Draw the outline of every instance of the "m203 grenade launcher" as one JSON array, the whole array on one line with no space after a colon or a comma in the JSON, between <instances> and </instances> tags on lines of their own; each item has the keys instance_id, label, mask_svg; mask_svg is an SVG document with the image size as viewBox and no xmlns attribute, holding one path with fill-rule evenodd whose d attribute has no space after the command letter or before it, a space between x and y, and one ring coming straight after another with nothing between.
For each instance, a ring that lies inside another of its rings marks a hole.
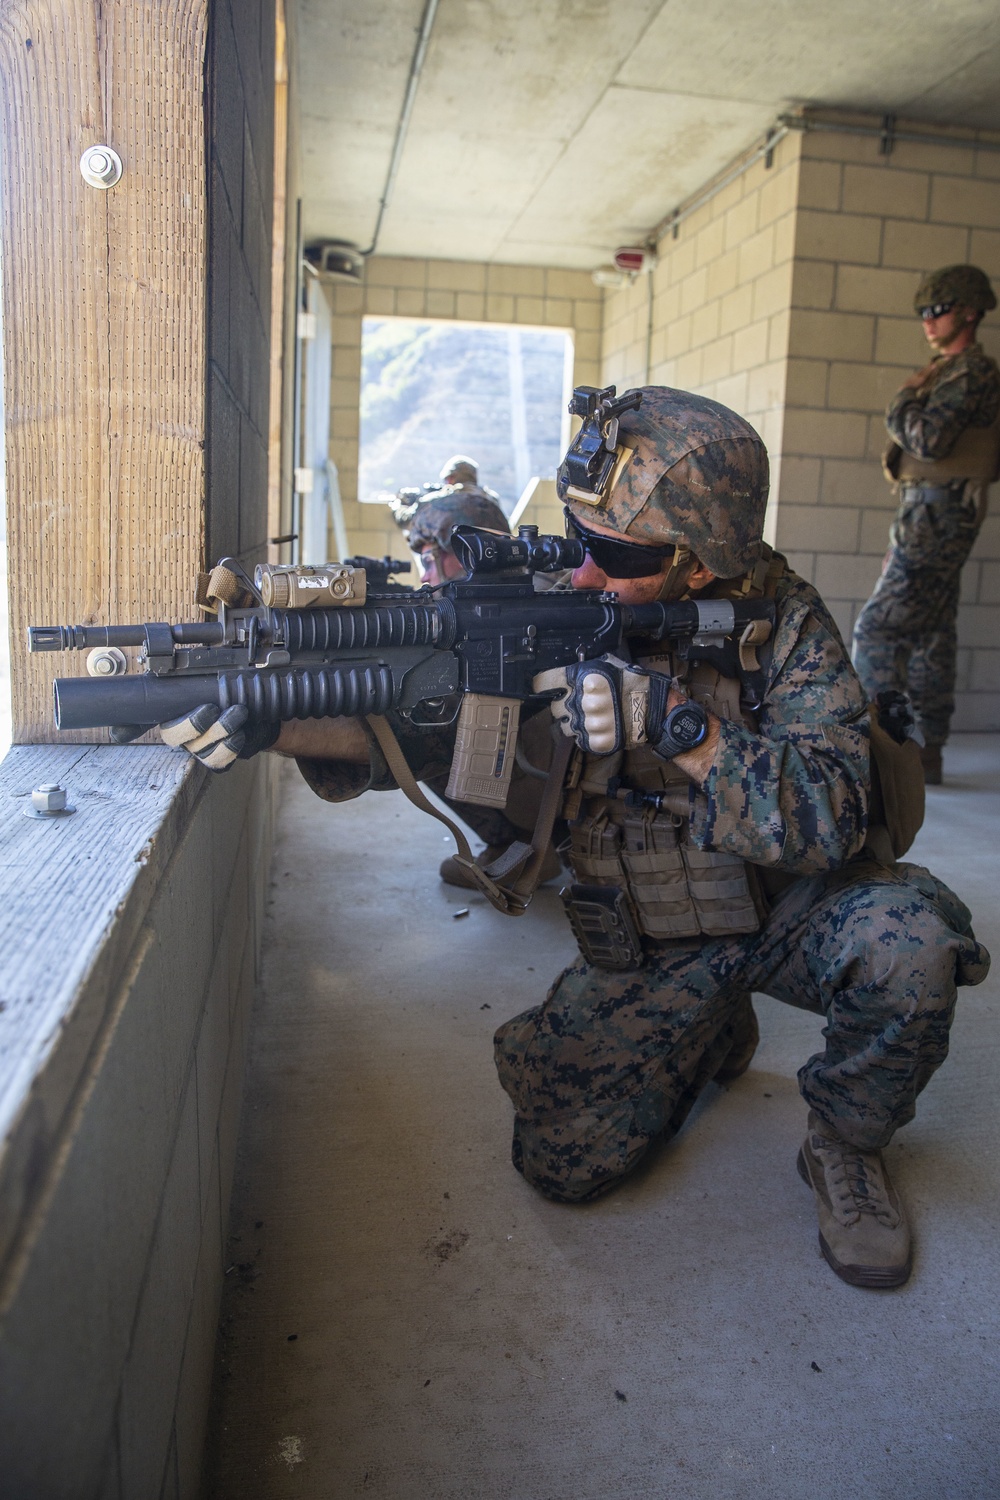
<instances>
[{"instance_id":1,"label":"m203 grenade launcher","mask_svg":"<svg viewBox=\"0 0 1000 1500\"><path fill-rule=\"evenodd\" d=\"M535 590L533 574L579 567L585 558L581 540L540 534L524 525L517 536L459 525L450 538L466 576L439 585L391 595L368 589L364 572L339 563L312 569L259 566L252 581L232 559L220 564L239 577L243 604L217 604L217 617L194 623L29 628L31 651L86 650L91 677L59 678L54 683L55 722L63 730L129 725L148 728L211 702L223 710L243 703L253 722L398 713L420 728L458 722L448 795L485 806L503 807L509 787L521 706L535 697L531 685L537 673L608 654L629 655L628 638L669 643L684 660L707 660L722 673L740 677L747 706L761 702L765 678L753 649L773 628L774 606L771 600L715 600L623 605L615 594L591 590ZM123 648L138 648L142 670L129 675Z\"/></svg>"}]
</instances>

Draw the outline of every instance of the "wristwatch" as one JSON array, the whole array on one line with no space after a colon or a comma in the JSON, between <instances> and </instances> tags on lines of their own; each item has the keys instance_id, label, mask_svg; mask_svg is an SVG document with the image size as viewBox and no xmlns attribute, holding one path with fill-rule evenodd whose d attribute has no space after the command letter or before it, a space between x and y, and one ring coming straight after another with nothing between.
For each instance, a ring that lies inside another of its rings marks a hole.
<instances>
[{"instance_id":1,"label":"wristwatch","mask_svg":"<svg viewBox=\"0 0 1000 1500\"><path fill-rule=\"evenodd\" d=\"M707 712L699 703L689 700L675 706L665 717L659 739L650 742L653 750L664 759L671 759L702 744L707 737L709 725Z\"/></svg>"}]
</instances>

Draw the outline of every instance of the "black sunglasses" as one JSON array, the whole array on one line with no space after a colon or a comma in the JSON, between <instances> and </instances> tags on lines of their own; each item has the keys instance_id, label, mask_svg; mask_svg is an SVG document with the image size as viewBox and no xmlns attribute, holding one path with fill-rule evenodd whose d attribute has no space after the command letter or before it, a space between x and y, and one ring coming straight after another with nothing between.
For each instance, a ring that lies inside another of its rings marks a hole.
<instances>
[{"instance_id":1,"label":"black sunglasses","mask_svg":"<svg viewBox=\"0 0 1000 1500\"><path fill-rule=\"evenodd\" d=\"M921 306L918 311L922 320L926 320L935 319L944 315L952 310L955 305L955 302L944 302L931 305Z\"/></svg>"},{"instance_id":2,"label":"black sunglasses","mask_svg":"<svg viewBox=\"0 0 1000 1500\"><path fill-rule=\"evenodd\" d=\"M650 546L608 537L589 531L566 507L565 511L567 534L582 541L587 552L596 566L609 577L617 579L648 577L660 573L662 559L673 555L676 550L675 545Z\"/></svg>"}]
</instances>

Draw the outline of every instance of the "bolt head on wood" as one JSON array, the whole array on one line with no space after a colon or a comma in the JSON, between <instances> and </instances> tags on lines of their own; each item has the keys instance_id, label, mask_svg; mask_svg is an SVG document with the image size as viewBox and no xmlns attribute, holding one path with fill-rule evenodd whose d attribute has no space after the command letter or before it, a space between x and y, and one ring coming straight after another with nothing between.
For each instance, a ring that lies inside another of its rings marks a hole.
<instances>
[{"instance_id":1,"label":"bolt head on wood","mask_svg":"<svg viewBox=\"0 0 1000 1500\"><path fill-rule=\"evenodd\" d=\"M66 791L59 784L42 784L32 792L32 804L36 811L50 813L64 810L66 806Z\"/></svg>"},{"instance_id":2,"label":"bolt head on wood","mask_svg":"<svg viewBox=\"0 0 1000 1500\"><path fill-rule=\"evenodd\" d=\"M120 156L112 147L103 144L88 147L81 156L80 169L85 181L91 186L100 189L107 189L115 185L122 177L123 165Z\"/></svg>"},{"instance_id":3,"label":"bolt head on wood","mask_svg":"<svg viewBox=\"0 0 1000 1500\"><path fill-rule=\"evenodd\" d=\"M124 653L116 647L99 647L91 650L87 655L86 664L88 674L97 677L118 676L126 673L128 664Z\"/></svg>"}]
</instances>

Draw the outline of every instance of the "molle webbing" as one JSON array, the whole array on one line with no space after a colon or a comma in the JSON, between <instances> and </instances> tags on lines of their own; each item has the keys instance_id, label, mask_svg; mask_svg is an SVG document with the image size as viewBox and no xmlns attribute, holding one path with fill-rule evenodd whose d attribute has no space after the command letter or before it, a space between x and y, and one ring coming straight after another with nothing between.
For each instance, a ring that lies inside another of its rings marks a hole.
<instances>
[{"instance_id":1,"label":"molle webbing","mask_svg":"<svg viewBox=\"0 0 1000 1500\"><path fill-rule=\"evenodd\" d=\"M689 841L686 821L648 808L618 824L610 821L606 812L571 826L571 860L576 877L585 883L618 887L628 892L638 928L646 937L660 940L744 934L758 930L761 918L760 897L751 882L749 867L736 856L697 849Z\"/></svg>"},{"instance_id":2,"label":"molle webbing","mask_svg":"<svg viewBox=\"0 0 1000 1500\"><path fill-rule=\"evenodd\" d=\"M600 774L608 758L585 756L580 789L587 799L585 816L571 823L571 862L577 881L612 886L627 892L638 931L647 938L661 941L742 935L758 930L766 908L756 870L735 855L698 849L691 843L689 818L680 811L689 808L691 782L678 767L656 755L647 745L626 752L613 774L622 770L624 785L667 794L669 810L629 809L621 801L603 797ZM682 666L685 692L720 718L741 722L754 731L757 722L741 705L739 679L724 677L707 663L681 664L668 655L641 658L643 667L672 675ZM742 582L741 592L772 593L785 569L784 559L766 549L766 554Z\"/></svg>"}]
</instances>

